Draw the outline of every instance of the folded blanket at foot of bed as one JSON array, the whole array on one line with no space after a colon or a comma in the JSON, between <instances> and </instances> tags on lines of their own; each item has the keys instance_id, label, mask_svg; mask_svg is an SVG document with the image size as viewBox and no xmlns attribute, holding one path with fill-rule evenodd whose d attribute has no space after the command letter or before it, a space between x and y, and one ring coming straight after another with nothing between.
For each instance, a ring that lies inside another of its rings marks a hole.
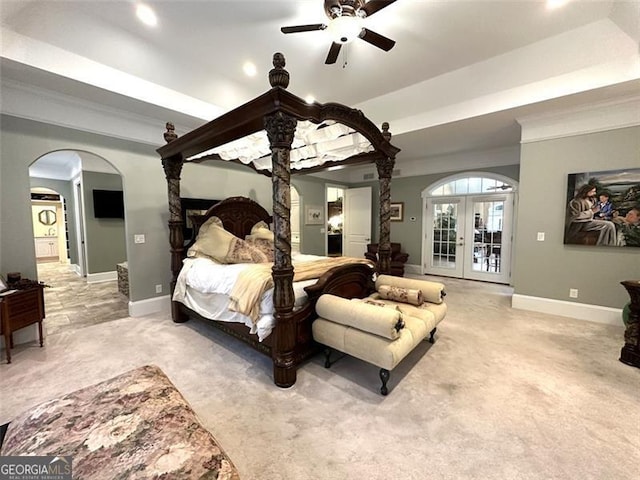
<instances>
[{"instance_id":1,"label":"folded blanket at foot of bed","mask_svg":"<svg viewBox=\"0 0 640 480\"><path fill-rule=\"evenodd\" d=\"M100 383L43 403L25 412L9 423L1 450L0 456L72 456L72 478L110 479L149 479L154 478L238 480L239 476L235 467L210 433L202 426L191 408L182 395L160 369L154 366L144 366Z\"/></svg>"}]
</instances>

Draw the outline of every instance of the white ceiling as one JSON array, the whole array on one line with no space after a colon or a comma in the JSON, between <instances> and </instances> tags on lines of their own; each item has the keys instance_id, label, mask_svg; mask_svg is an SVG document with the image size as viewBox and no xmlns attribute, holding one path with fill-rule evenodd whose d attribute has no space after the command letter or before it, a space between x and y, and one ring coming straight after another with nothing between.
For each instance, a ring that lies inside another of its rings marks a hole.
<instances>
[{"instance_id":1,"label":"white ceiling","mask_svg":"<svg viewBox=\"0 0 640 480\"><path fill-rule=\"evenodd\" d=\"M76 1L0 0L3 113L38 119L38 109L27 110L21 94L48 91L65 100L73 99L105 107L112 115L122 111L157 130L157 145L161 144L162 127L167 119L189 129L245 102L269 89L267 77L274 51L284 52L291 77L289 90L300 96L312 95L320 102L337 101L360 109L378 125L387 120L395 137L391 142L403 149L397 161L519 144L520 130L516 118L640 93L640 57L638 53L640 1L573 0L559 9L548 9L544 1L399 0L365 20L365 26L398 42L388 53L358 39L347 47L345 68L343 54L335 65L323 64L331 41L325 31L283 35L280 26L327 22L322 0L201 1L179 0L147 1L155 10L160 23L154 29L142 25L134 15L134 1ZM255 62L258 74L248 78L241 70L245 61ZM101 129L86 118L74 127L97 131Z\"/></svg>"}]
</instances>

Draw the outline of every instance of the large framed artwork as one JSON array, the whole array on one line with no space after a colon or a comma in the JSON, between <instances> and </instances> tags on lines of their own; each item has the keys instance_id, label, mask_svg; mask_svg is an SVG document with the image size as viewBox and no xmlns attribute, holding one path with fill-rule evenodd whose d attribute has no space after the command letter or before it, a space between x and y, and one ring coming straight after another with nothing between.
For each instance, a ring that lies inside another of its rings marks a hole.
<instances>
[{"instance_id":1,"label":"large framed artwork","mask_svg":"<svg viewBox=\"0 0 640 480\"><path fill-rule=\"evenodd\" d=\"M640 247L640 169L604 171L568 174L568 180L564 244L630 247Z\"/></svg>"}]
</instances>

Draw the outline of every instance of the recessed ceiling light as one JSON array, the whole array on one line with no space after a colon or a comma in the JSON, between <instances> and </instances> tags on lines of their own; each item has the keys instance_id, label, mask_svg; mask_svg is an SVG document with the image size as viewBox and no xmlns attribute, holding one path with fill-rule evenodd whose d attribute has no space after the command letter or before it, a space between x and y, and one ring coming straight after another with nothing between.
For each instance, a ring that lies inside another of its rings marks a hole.
<instances>
[{"instance_id":1,"label":"recessed ceiling light","mask_svg":"<svg viewBox=\"0 0 640 480\"><path fill-rule=\"evenodd\" d=\"M257 69L254 63L247 61L243 66L243 70L246 75L250 77L254 77L257 73Z\"/></svg>"},{"instance_id":2,"label":"recessed ceiling light","mask_svg":"<svg viewBox=\"0 0 640 480\"><path fill-rule=\"evenodd\" d=\"M136 7L136 14L140 21L142 21L145 25L153 27L157 26L157 18L155 13L152 8L145 4L140 3Z\"/></svg>"},{"instance_id":3,"label":"recessed ceiling light","mask_svg":"<svg viewBox=\"0 0 640 480\"><path fill-rule=\"evenodd\" d=\"M558 8L566 4L570 0L547 0L546 2L547 8L552 9Z\"/></svg>"},{"instance_id":4,"label":"recessed ceiling light","mask_svg":"<svg viewBox=\"0 0 640 480\"><path fill-rule=\"evenodd\" d=\"M316 101L315 100L314 96L310 95L307 95L305 98L306 103L311 104L312 104Z\"/></svg>"}]
</instances>

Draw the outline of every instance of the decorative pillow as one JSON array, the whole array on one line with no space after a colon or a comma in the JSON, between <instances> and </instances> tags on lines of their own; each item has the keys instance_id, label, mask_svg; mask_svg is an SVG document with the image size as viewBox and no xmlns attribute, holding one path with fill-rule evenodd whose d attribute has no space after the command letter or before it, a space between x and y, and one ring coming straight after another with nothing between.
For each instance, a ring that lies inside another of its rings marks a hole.
<instances>
[{"instance_id":1,"label":"decorative pillow","mask_svg":"<svg viewBox=\"0 0 640 480\"><path fill-rule=\"evenodd\" d=\"M236 237L231 233L223 229L222 223L218 217L211 217L201 226L195 243L187 252L187 257L196 257L200 256L209 257L221 263L261 263L269 261L266 255L253 247L243 240Z\"/></svg>"},{"instance_id":2,"label":"decorative pillow","mask_svg":"<svg viewBox=\"0 0 640 480\"><path fill-rule=\"evenodd\" d=\"M398 311L401 312L398 306L395 306L387 304L386 303L370 299L365 299L364 303L375 306L382 307L393 308ZM396 331L400 331L405 325L402 314L402 312L399 317L397 322L394 327Z\"/></svg>"},{"instance_id":3,"label":"decorative pillow","mask_svg":"<svg viewBox=\"0 0 640 480\"><path fill-rule=\"evenodd\" d=\"M274 241L269 239L261 238L255 238L249 234L246 238L246 243L250 245L253 248L263 253L270 262L274 262Z\"/></svg>"},{"instance_id":4,"label":"decorative pillow","mask_svg":"<svg viewBox=\"0 0 640 480\"><path fill-rule=\"evenodd\" d=\"M270 230L268 225L264 221L260 221L252 227L250 234L245 237L245 240L254 248L262 252L267 257L268 261L274 262L274 233Z\"/></svg>"},{"instance_id":5,"label":"decorative pillow","mask_svg":"<svg viewBox=\"0 0 640 480\"><path fill-rule=\"evenodd\" d=\"M424 302L423 296L421 290L409 289L387 285L380 285L378 288L378 292L381 298L419 306Z\"/></svg>"},{"instance_id":6,"label":"decorative pillow","mask_svg":"<svg viewBox=\"0 0 640 480\"><path fill-rule=\"evenodd\" d=\"M234 237L231 242L227 253L224 258L225 262L230 264L241 263L269 263L269 258L264 253L250 245L245 241L236 237Z\"/></svg>"},{"instance_id":7,"label":"decorative pillow","mask_svg":"<svg viewBox=\"0 0 640 480\"><path fill-rule=\"evenodd\" d=\"M267 223L263 221L259 221L252 227L251 232L249 236L256 238L262 238L267 239L273 241L274 239L274 232L271 231Z\"/></svg>"}]
</instances>

